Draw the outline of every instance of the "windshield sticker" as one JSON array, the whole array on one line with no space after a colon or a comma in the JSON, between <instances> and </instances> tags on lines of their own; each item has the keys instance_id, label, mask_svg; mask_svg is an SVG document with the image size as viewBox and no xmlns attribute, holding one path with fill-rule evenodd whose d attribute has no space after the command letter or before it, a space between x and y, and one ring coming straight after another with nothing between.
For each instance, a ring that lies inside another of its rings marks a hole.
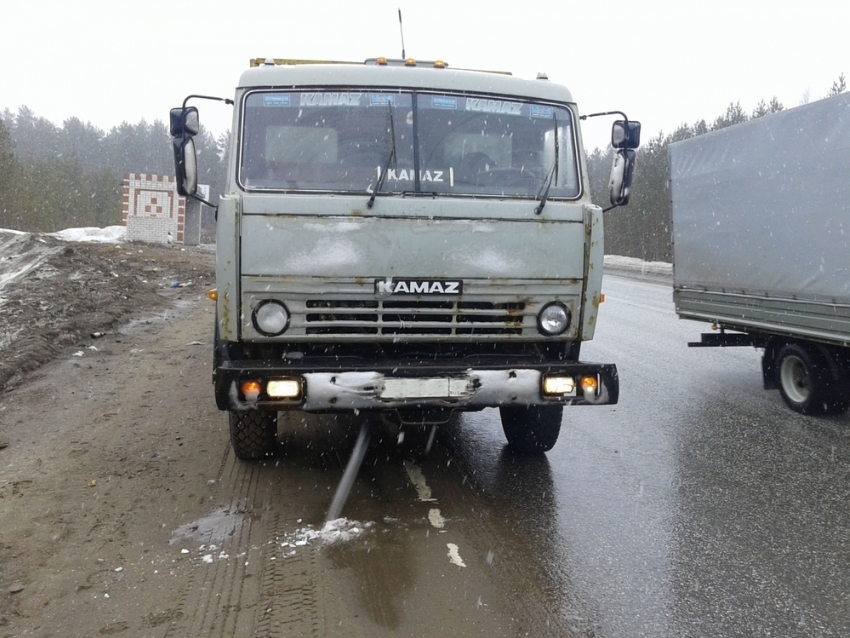
<instances>
[{"instance_id":1,"label":"windshield sticker","mask_svg":"<svg viewBox=\"0 0 850 638\"><path fill-rule=\"evenodd\" d=\"M396 103L396 96L389 94L370 94L370 105L391 105Z\"/></svg>"},{"instance_id":2,"label":"windshield sticker","mask_svg":"<svg viewBox=\"0 0 850 638\"><path fill-rule=\"evenodd\" d=\"M554 113L554 109L551 107L534 105L530 105L530 117L542 117L549 118L553 117Z\"/></svg>"},{"instance_id":3,"label":"windshield sticker","mask_svg":"<svg viewBox=\"0 0 850 638\"><path fill-rule=\"evenodd\" d=\"M431 104L433 108L448 109L457 109L457 98L453 97L439 96L433 96L432 99Z\"/></svg>"},{"instance_id":4,"label":"windshield sticker","mask_svg":"<svg viewBox=\"0 0 850 638\"><path fill-rule=\"evenodd\" d=\"M360 106L360 101L363 93L350 92L334 93L314 93L301 93L300 102L300 106Z\"/></svg>"},{"instance_id":5,"label":"windshield sticker","mask_svg":"<svg viewBox=\"0 0 850 638\"><path fill-rule=\"evenodd\" d=\"M267 94L263 96L263 105L271 107L278 106L290 106L290 94Z\"/></svg>"},{"instance_id":6,"label":"windshield sticker","mask_svg":"<svg viewBox=\"0 0 850 638\"><path fill-rule=\"evenodd\" d=\"M516 115L521 115L522 103L511 102L496 100L473 98L466 98L466 110L469 111Z\"/></svg>"}]
</instances>

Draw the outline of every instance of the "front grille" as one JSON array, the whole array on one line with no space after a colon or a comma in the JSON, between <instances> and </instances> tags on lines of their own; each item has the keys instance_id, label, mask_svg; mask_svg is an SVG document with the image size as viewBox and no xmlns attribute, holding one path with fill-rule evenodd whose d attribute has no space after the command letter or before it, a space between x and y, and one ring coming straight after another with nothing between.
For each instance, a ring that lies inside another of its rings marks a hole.
<instances>
[{"instance_id":1,"label":"front grille","mask_svg":"<svg viewBox=\"0 0 850 638\"><path fill-rule=\"evenodd\" d=\"M453 335L521 335L525 318L525 304L521 302L496 303L486 302L442 301L424 301L391 299L383 300L338 300L316 299L305 301L305 335L426 335L440 336Z\"/></svg>"}]
</instances>

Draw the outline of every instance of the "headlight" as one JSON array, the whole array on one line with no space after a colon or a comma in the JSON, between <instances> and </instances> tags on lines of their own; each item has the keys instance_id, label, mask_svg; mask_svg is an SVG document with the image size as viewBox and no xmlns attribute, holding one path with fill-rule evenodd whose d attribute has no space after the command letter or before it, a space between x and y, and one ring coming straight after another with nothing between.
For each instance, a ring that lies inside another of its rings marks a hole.
<instances>
[{"instance_id":1,"label":"headlight","mask_svg":"<svg viewBox=\"0 0 850 638\"><path fill-rule=\"evenodd\" d=\"M564 305L558 302L554 302L545 306L538 315L538 325L539 329L543 334L552 335L559 335L566 331L570 322L570 314Z\"/></svg>"},{"instance_id":2,"label":"headlight","mask_svg":"<svg viewBox=\"0 0 850 638\"><path fill-rule=\"evenodd\" d=\"M256 329L262 334L268 336L276 336L284 332L288 326L289 314L285 306L280 302L268 300L260 303L255 309L253 313L253 322Z\"/></svg>"}]
</instances>

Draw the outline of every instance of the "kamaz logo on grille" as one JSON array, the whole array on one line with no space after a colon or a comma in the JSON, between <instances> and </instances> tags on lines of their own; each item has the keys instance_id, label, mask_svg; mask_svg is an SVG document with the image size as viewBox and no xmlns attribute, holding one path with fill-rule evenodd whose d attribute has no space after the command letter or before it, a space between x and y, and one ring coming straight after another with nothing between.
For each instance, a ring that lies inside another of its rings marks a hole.
<instances>
[{"instance_id":1,"label":"kamaz logo on grille","mask_svg":"<svg viewBox=\"0 0 850 638\"><path fill-rule=\"evenodd\" d=\"M406 279L400 279L388 278L375 280L375 293L379 296L406 294L433 295L437 294L458 295L462 294L463 281L459 280Z\"/></svg>"}]
</instances>

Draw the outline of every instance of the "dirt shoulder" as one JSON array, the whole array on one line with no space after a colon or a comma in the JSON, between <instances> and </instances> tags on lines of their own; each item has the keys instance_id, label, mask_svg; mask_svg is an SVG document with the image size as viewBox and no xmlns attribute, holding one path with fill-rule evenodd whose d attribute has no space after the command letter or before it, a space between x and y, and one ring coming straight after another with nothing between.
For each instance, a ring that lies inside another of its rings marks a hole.
<instances>
[{"instance_id":1,"label":"dirt shoulder","mask_svg":"<svg viewBox=\"0 0 850 638\"><path fill-rule=\"evenodd\" d=\"M19 385L26 376L71 347L83 349L97 346L97 339L114 330L133 315L163 308L190 292L205 291L214 282L214 254L208 249L144 244L106 244L62 241L49 235L22 234L0 231L0 391L7 391Z\"/></svg>"}]
</instances>

